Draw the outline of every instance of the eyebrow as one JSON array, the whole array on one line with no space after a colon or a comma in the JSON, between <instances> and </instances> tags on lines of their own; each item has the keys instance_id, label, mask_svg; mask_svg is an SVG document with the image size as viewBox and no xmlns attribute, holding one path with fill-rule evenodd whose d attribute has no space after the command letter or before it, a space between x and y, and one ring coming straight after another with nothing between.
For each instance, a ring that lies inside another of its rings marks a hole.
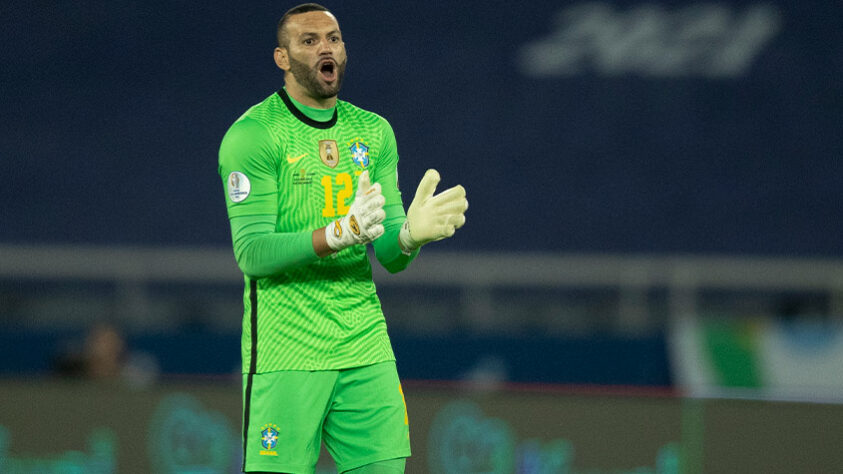
<instances>
[{"instance_id":1,"label":"eyebrow","mask_svg":"<svg viewBox=\"0 0 843 474\"><path fill-rule=\"evenodd\" d=\"M313 36L318 36L319 34L320 33L312 32L304 32L299 35L300 37ZM339 35L341 34L339 30L335 29L325 34L328 35Z\"/></svg>"}]
</instances>

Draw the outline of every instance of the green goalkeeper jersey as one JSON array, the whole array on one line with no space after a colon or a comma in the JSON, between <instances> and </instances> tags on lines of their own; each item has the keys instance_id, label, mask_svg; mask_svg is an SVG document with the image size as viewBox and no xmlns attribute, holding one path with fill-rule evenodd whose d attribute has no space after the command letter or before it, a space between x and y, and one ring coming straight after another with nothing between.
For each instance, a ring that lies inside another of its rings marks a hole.
<instances>
[{"instance_id":1,"label":"green goalkeeper jersey","mask_svg":"<svg viewBox=\"0 0 843 474\"><path fill-rule=\"evenodd\" d=\"M381 183L387 214L385 234L374 243L378 259L385 264L398 262L397 271L406 266L415 255L406 256L397 251L397 233L405 215L397 182L397 153L393 131L385 118L338 100L334 111L318 111L294 102L283 89L250 109L231 126L222 141L219 156L219 172L224 184L227 208L235 239L235 253L238 257L238 223L269 216L275 221L270 237L278 237L282 249L277 270L263 270L261 275L250 275L243 255L238 260L245 276L242 352L244 372L259 373L281 370L330 370L361 366L394 359L365 246L355 245L323 259L316 257L311 244L311 232L328 224L347 213L355 195L358 176L367 169L373 183ZM326 117L313 118L315 112L328 113Z\"/></svg>"}]
</instances>

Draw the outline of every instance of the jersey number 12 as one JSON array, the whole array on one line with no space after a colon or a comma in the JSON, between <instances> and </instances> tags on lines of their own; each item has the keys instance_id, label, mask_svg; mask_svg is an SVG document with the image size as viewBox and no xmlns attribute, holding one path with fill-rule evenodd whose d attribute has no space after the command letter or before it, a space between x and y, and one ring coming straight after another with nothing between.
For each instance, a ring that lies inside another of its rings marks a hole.
<instances>
[{"instance_id":1,"label":"jersey number 12","mask_svg":"<svg viewBox=\"0 0 843 474\"><path fill-rule=\"evenodd\" d=\"M324 175L321 180L324 192L325 200L325 205L322 210L323 217L329 217L342 216L347 214L350 206L346 204L346 200L352 196L353 190L353 184L351 175L344 172L336 175L334 179L329 175ZM336 194L336 207L334 199L334 183L338 190Z\"/></svg>"}]
</instances>

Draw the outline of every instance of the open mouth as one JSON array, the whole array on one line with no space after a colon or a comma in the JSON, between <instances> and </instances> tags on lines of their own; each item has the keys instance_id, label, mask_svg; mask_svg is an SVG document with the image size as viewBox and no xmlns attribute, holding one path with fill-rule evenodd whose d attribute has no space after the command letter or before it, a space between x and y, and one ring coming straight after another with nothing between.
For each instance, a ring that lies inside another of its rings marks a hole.
<instances>
[{"instance_id":1,"label":"open mouth","mask_svg":"<svg viewBox=\"0 0 843 474\"><path fill-rule=\"evenodd\" d=\"M336 74L337 66L335 62L330 59L326 59L319 64L318 69L321 76L324 81L329 82L333 82L336 78Z\"/></svg>"}]
</instances>

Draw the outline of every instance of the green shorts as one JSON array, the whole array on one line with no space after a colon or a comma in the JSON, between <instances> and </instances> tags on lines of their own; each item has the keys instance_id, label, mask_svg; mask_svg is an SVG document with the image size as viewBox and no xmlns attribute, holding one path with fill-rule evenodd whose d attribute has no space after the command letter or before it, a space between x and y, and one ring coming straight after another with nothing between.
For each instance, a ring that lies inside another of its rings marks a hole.
<instances>
[{"instance_id":1,"label":"green shorts","mask_svg":"<svg viewBox=\"0 0 843 474\"><path fill-rule=\"evenodd\" d=\"M330 371L284 371L250 375L244 374L244 401L243 432L244 472L261 471L295 473L314 473L323 440L340 472L379 461L410 456L409 429L405 403L394 360L363 367Z\"/></svg>"}]
</instances>

